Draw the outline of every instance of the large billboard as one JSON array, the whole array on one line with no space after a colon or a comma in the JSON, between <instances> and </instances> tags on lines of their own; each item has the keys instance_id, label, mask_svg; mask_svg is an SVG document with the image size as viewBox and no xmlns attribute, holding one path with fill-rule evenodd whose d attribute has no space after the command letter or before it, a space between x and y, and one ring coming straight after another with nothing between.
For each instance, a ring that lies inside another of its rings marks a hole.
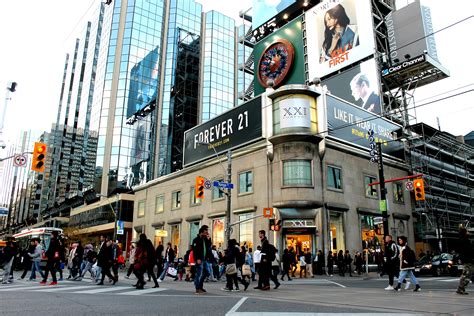
<instances>
[{"instance_id":1,"label":"large billboard","mask_svg":"<svg viewBox=\"0 0 474 316\"><path fill-rule=\"evenodd\" d=\"M263 24L282 11L294 3L296 3L296 0L253 0L252 5L252 25L253 29L256 29Z\"/></svg>"},{"instance_id":2,"label":"large billboard","mask_svg":"<svg viewBox=\"0 0 474 316\"><path fill-rule=\"evenodd\" d=\"M381 117L364 110L359 107L332 96L327 95L326 99L327 113L328 135L345 141L349 143L369 149L368 132L370 128L374 131L375 141L382 143L382 151L387 154L393 154L400 151L403 145L399 142L392 141L397 138L397 133L401 128L401 126Z\"/></svg>"},{"instance_id":3,"label":"large billboard","mask_svg":"<svg viewBox=\"0 0 474 316\"><path fill-rule=\"evenodd\" d=\"M370 0L331 0L322 2L305 13L306 19L306 30L308 65L308 71L310 80L316 77L321 78L326 76L340 69L350 65L374 53L374 38L371 7Z\"/></svg>"},{"instance_id":4,"label":"large billboard","mask_svg":"<svg viewBox=\"0 0 474 316\"><path fill-rule=\"evenodd\" d=\"M329 93L358 106L370 112L381 115L383 112L383 108L380 95L380 82L376 63L374 59L370 59L370 60L363 62L352 68L339 74L333 76L326 80L321 81L323 88Z\"/></svg>"},{"instance_id":5,"label":"large billboard","mask_svg":"<svg viewBox=\"0 0 474 316\"><path fill-rule=\"evenodd\" d=\"M141 110L153 101L155 101L157 96L159 69L159 56L158 47L157 47L131 69L130 74L130 89L127 108L127 117L129 117Z\"/></svg>"},{"instance_id":6,"label":"large billboard","mask_svg":"<svg viewBox=\"0 0 474 316\"><path fill-rule=\"evenodd\" d=\"M186 166L214 157L218 154L224 153L228 150L234 149L258 140L262 138L262 97L257 97L249 101L218 116L211 120L186 131L184 137L184 150L183 165Z\"/></svg>"}]
</instances>

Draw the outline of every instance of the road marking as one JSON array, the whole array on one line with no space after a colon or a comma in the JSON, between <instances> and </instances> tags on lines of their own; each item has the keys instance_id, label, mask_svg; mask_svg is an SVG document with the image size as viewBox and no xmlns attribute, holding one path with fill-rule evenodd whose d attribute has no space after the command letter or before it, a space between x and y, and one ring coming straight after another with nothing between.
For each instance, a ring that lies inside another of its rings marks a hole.
<instances>
[{"instance_id":1,"label":"road marking","mask_svg":"<svg viewBox=\"0 0 474 316\"><path fill-rule=\"evenodd\" d=\"M4 287L0 288L0 292L13 291L21 290L26 289L30 289L33 287L29 286L22 286L18 287ZM34 288L38 288L40 287L36 287Z\"/></svg>"},{"instance_id":2,"label":"road marking","mask_svg":"<svg viewBox=\"0 0 474 316\"><path fill-rule=\"evenodd\" d=\"M242 297L226 314L226 316L233 315L234 315L239 307L246 301L248 297Z\"/></svg>"},{"instance_id":3,"label":"road marking","mask_svg":"<svg viewBox=\"0 0 474 316\"><path fill-rule=\"evenodd\" d=\"M449 279L439 280L441 282L457 282L460 280L457 278L453 279Z\"/></svg>"},{"instance_id":4,"label":"road marking","mask_svg":"<svg viewBox=\"0 0 474 316\"><path fill-rule=\"evenodd\" d=\"M235 312L230 315L235 316L271 316L275 315L282 316L329 316L327 315L336 316L346 316L348 313L316 313L294 312ZM398 313L384 313L383 316L415 316L415 315L419 316L421 314ZM357 316L376 316L380 315L380 313L357 313ZM225 314L229 316L229 313Z\"/></svg>"},{"instance_id":5,"label":"road marking","mask_svg":"<svg viewBox=\"0 0 474 316\"><path fill-rule=\"evenodd\" d=\"M325 280L328 282L339 286L343 288L345 288L347 287L339 283L333 281Z\"/></svg>"},{"instance_id":6,"label":"road marking","mask_svg":"<svg viewBox=\"0 0 474 316\"><path fill-rule=\"evenodd\" d=\"M159 288L151 288L140 290L136 290L124 292L118 293L116 294L120 295L130 295L135 296L152 293L164 291L169 289L165 288L161 288L161 287Z\"/></svg>"},{"instance_id":7,"label":"road marking","mask_svg":"<svg viewBox=\"0 0 474 316\"><path fill-rule=\"evenodd\" d=\"M122 286L112 286L110 287L102 288L84 291L76 291L71 293L84 294L90 294L101 293L117 291L126 289L130 289L130 287Z\"/></svg>"},{"instance_id":8,"label":"road marking","mask_svg":"<svg viewBox=\"0 0 474 316\"><path fill-rule=\"evenodd\" d=\"M65 291L82 289L87 288L91 288L90 284L86 286L74 286L70 287L66 286L56 287L43 288L39 289L36 288L31 290L31 291L38 292L54 292Z\"/></svg>"}]
</instances>

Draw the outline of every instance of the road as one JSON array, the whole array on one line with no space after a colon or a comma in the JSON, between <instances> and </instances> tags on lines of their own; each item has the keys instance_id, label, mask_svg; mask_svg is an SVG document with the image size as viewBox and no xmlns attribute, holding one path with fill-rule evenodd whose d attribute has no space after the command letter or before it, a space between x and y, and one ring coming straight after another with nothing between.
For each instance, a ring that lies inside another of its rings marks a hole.
<instances>
[{"instance_id":1,"label":"road","mask_svg":"<svg viewBox=\"0 0 474 316\"><path fill-rule=\"evenodd\" d=\"M298 279L284 282L278 290L262 291L253 289L254 284L245 292L223 292L224 282L204 283L208 293L201 295L194 294L193 283L174 281L168 278L156 289L151 288L152 283L148 283L145 290L136 290L131 286L137 281L124 279L122 274L119 282L114 286L110 284L98 287L88 279L81 281L62 281L56 286L42 286L37 282L15 280L12 284L0 286L0 315L135 315L221 315L238 316L287 315L360 314L375 314L386 313L386 315L441 314L474 315L474 295L460 296L454 293L458 283L458 279L450 277L433 278L429 277L420 278L422 292L416 293L411 290L398 292L382 290L387 286L387 280L378 277L374 274L370 277L357 276L352 278L339 276Z\"/></svg>"}]
</instances>

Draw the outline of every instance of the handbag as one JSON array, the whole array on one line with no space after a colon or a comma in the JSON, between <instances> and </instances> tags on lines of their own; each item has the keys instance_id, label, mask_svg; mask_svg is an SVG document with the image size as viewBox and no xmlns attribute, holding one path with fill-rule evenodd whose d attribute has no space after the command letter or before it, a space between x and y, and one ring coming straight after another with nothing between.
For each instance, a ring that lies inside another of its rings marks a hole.
<instances>
[{"instance_id":1,"label":"handbag","mask_svg":"<svg viewBox=\"0 0 474 316\"><path fill-rule=\"evenodd\" d=\"M245 263L242 267L242 275L245 276L251 276L252 274L251 268L250 265L246 264Z\"/></svg>"},{"instance_id":2,"label":"handbag","mask_svg":"<svg viewBox=\"0 0 474 316\"><path fill-rule=\"evenodd\" d=\"M174 267L169 267L167 271L167 272L170 276L175 277L177 276L177 269L173 268Z\"/></svg>"},{"instance_id":3,"label":"handbag","mask_svg":"<svg viewBox=\"0 0 474 316\"><path fill-rule=\"evenodd\" d=\"M230 275L238 273L237 272L237 267L235 263L231 263L233 264L227 264L226 267L226 271L225 269L226 274Z\"/></svg>"}]
</instances>

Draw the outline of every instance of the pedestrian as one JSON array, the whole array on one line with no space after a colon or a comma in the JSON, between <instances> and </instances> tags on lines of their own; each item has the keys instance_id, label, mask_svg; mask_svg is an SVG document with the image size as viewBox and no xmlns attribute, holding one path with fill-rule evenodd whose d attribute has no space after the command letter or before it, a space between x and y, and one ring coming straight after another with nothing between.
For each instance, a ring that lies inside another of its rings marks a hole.
<instances>
[{"instance_id":1,"label":"pedestrian","mask_svg":"<svg viewBox=\"0 0 474 316\"><path fill-rule=\"evenodd\" d=\"M122 254L122 250L117 240L112 240L112 266L111 266L114 277L118 282L118 271L120 263L120 258Z\"/></svg>"},{"instance_id":2,"label":"pedestrian","mask_svg":"<svg viewBox=\"0 0 474 316\"><path fill-rule=\"evenodd\" d=\"M100 260L102 264L105 254L101 253L103 250L105 253L106 245L106 236L104 235L100 235L99 237L99 241L97 253L97 258L95 266L96 267L95 280L97 282L99 282L99 278L101 277L102 269L100 264L99 263Z\"/></svg>"},{"instance_id":3,"label":"pedestrian","mask_svg":"<svg viewBox=\"0 0 474 316\"><path fill-rule=\"evenodd\" d=\"M2 284L6 284L14 282L10 278L11 271L13 263L14 258L16 254L16 249L14 245L13 241L10 240L6 242L6 246L3 249L3 255L4 267L3 265L4 272Z\"/></svg>"},{"instance_id":4,"label":"pedestrian","mask_svg":"<svg viewBox=\"0 0 474 316\"><path fill-rule=\"evenodd\" d=\"M163 271L163 267L164 263L163 255L164 247L161 241L159 241L155 251L155 253L157 260L157 277L161 275Z\"/></svg>"},{"instance_id":5,"label":"pedestrian","mask_svg":"<svg viewBox=\"0 0 474 316\"><path fill-rule=\"evenodd\" d=\"M241 268L242 279L249 284L251 280L252 276L252 272L253 256L251 255L247 252L247 248L243 245L241 248L241 256L244 260L243 264Z\"/></svg>"},{"instance_id":6,"label":"pedestrian","mask_svg":"<svg viewBox=\"0 0 474 316\"><path fill-rule=\"evenodd\" d=\"M324 255L322 251L323 250L318 250L317 254L316 254L315 258L317 258L317 261L316 272L318 275L322 275L325 265Z\"/></svg>"},{"instance_id":7,"label":"pedestrian","mask_svg":"<svg viewBox=\"0 0 474 316\"><path fill-rule=\"evenodd\" d=\"M226 291L234 291L239 292L238 279L238 269L240 253L236 239L230 239L228 242L228 246L224 253L224 259L226 279L226 286L221 290ZM245 288L245 290L248 286L248 283ZM235 284L235 290L233 287Z\"/></svg>"},{"instance_id":8,"label":"pedestrian","mask_svg":"<svg viewBox=\"0 0 474 316\"><path fill-rule=\"evenodd\" d=\"M293 278L295 278L295 274L297 270L297 262L298 262L296 253L295 252L293 247L290 247L289 252L291 256L292 259L291 264L291 273Z\"/></svg>"},{"instance_id":9,"label":"pedestrian","mask_svg":"<svg viewBox=\"0 0 474 316\"><path fill-rule=\"evenodd\" d=\"M213 279L216 281L220 279L219 276L219 264L218 266L219 256L217 250L216 245L212 245L211 251L212 253L212 267Z\"/></svg>"},{"instance_id":10,"label":"pedestrian","mask_svg":"<svg viewBox=\"0 0 474 316\"><path fill-rule=\"evenodd\" d=\"M458 243L458 248L460 264L463 264L463 269L459 284L456 293L462 295L467 295L466 288L470 284L472 274L474 270L474 251L473 246L469 239L469 235L466 228L462 227L459 232L460 237Z\"/></svg>"},{"instance_id":11,"label":"pedestrian","mask_svg":"<svg viewBox=\"0 0 474 316\"><path fill-rule=\"evenodd\" d=\"M195 237L192 243L193 256L195 261L196 274L195 275L194 282L196 291L195 294L203 294L207 292L203 287L204 280L206 277L207 271L205 268L206 261L208 257L212 255L211 245L207 237L208 231L208 225L204 225L200 227L199 232L197 237Z\"/></svg>"},{"instance_id":12,"label":"pedestrian","mask_svg":"<svg viewBox=\"0 0 474 316\"><path fill-rule=\"evenodd\" d=\"M416 255L414 251L408 246L407 241L407 236L398 236L398 242L401 248L400 255L400 272L397 287L393 290L399 291L402 283L405 279L408 274L411 280L415 285L414 292L418 292L422 290L413 272L414 268L415 270L414 264L416 260ZM405 289L409 289L409 283L407 282Z\"/></svg>"},{"instance_id":13,"label":"pedestrian","mask_svg":"<svg viewBox=\"0 0 474 316\"><path fill-rule=\"evenodd\" d=\"M276 248L269 243L264 230L259 230L259 237L261 241L261 257L258 274L259 274L258 285L255 289L266 290L270 289L269 281L270 277L275 284L275 289L277 289L280 285L277 278L275 278L271 273L271 265L273 260L275 260L276 252Z\"/></svg>"},{"instance_id":14,"label":"pedestrian","mask_svg":"<svg viewBox=\"0 0 474 316\"><path fill-rule=\"evenodd\" d=\"M290 272L292 260L291 254L290 254L288 249L284 249L283 255L282 258L282 270L281 281L284 281L284 276L286 275L288 279L288 281L291 281Z\"/></svg>"},{"instance_id":15,"label":"pedestrian","mask_svg":"<svg viewBox=\"0 0 474 316\"><path fill-rule=\"evenodd\" d=\"M34 238L30 240L30 244L27 248L23 249L21 256L24 269L24 270L22 274L19 279L19 280L23 280L28 272L32 267L32 262L31 255L35 253L34 252L36 247L35 243L35 239Z\"/></svg>"},{"instance_id":16,"label":"pedestrian","mask_svg":"<svg viewBox=\"0 0 474 316\"><path fill-rule=\"evenodd\" d=\"M84 249L80 240L79 240L75 243L77 244L75 253L74 257L72 261L73 264L72 269L72 274L74 279L79 276L81 275L81 269L82 263L84 256Z\"/></svg>"},{"instance_id":17,"label":"pedestrian","mask_svg":"<svg viewBox=\"0 0 474 316\"><path fill-rule=\"evenodd\" d=\"M146 283L144 279L144 273L148 270L149 260L148 255L147 239L145 234L140 234L135 253L134 263L134 267L133 271L137 279L137 283L135 285L136 289L143 289ZM156 282L155 280L156 284L159 284Z\"/></svg>"},{"instance_id":18,"label":"pedestrian","mask_svg":"<svg viewBox=\"0 0 474 316\"><path fill-rule=\"evenodd\" d=\"M59 235L58 231L53 231L49 244L48 248L45 253L45 255L47 258L47 262L45 270L43 280L39 283L44 286L47 282L48 274L51 273L52 277L52 282L48 285L57 285L56 270L58 266L61 259L61 252L65 251L61 248L61 243L59 240L58 235Z\"/></svg>"},{"instance_id":19,"label":"pedestrian","mask_svg":"<svg viewBox=\"0 0 474 316\"><path fill-rule=\"evenodd\" d=\"M300 267L300 277L301 279L304 275L304 278L306 278L306 264L307 266L306 260L304 254L302 254L299 259Z\"/></svg>"},{"instance_id":20,"label":"pedestrian","mask_svg":"<svg viewBox=\"0 0 474 316\"><path fill-rule=\"evenodd\" d=\"M42 271L41 270L40 264L43 252L43 248L40 243L40 240L41 239L37 238L32 239L35 247L33 253L29 255L32 261L31 272L29 279L31 281L36 280L36 271L41 275L42 279L44 279L44 275Z\"/></svg>"},{"instance_id":21,"label":"pedestrian","mask_svg":"<svg viewBox=\"0 0 474 316\"><path fill-rule=\"evenodd\" d=\"M275 258L272 262L272 276L273 276L272 280L276 279L274 278L278 279L278 275L280 274L280 257L278 251L276 249Z\"/></svg>"},{"instance_id":22,"label":"pedestrian","mask_svg":"<svg viewBox=\"0 0 474 316\"><path fill-rule=\"evenodd\" d=\"M107 240L102 246L98 255L98 265L101 269L101 281L96 285L104 285L104 281L106 276L113 280L113 284L115 285L118 280L116 277L111 274L110 270L113 264L113 255L112 240Z\"/></svg>"},{"instance_id":23,"label":"pedestrian","mask_svg":"<svg viewBox=\"0 0 474 316\"><path fill-rule=\"evenodd\" d=\"M255 268L255 276L253 280L254 281L256 281L256 277L258 274L261 258L261 247L262 246L258 245L256 250L254 251L253 256L253 260Z\"/></svg>"},{"instance_id":24,"label":"pedestrian","mask_svg":"<svg viewBox=\"0 0 474 316\"><path fill-rule=\"evenodd\" d=\"M345 266L344 255L343 250L339 250L338 254L337 255L337 262L339 275L344 277L345 275Z\"/></svg>"},{"instance_id":25,"label":"pedestrian","mask_svg":"<svg viewBox=\"0 0 474 316\"><path fill-rule=\"evenodd\" d=\"M334 258L332 252L333 251L329 251L328 253L327 260L327 268L328 266L327 275L329 276L333 276L333 272Z\"/></svg>"},{"instance_id":26,"label":"pedestrian","mask_svg":"<svg viewBox=\"0 0 474 316\"><path fill-rule=\"evenodd\" d=\"M348 249L347 251L346 249L344 257L345 271L349 271L349 274L351 278L352 276L352 269L351 264L353 260Z\"/></svg>"},{"instance_id":27,"label":"pedestrian","mask_svg":"<svg viewBox=\"0 0 474 316\"><path fill-rule=\"evenodd\" d=\"M155 276L154 269L157 261L156 257L156 253L153 245L150 239L146 238L146 234L142 234L146 240L145 241L145 246L147 254L147 259L148 263L146 266L146 270L148 274L152 278L154 282L154 287L152 288L158 288L159 286L156 275Z\"/></svg>"},{"instance_id":28,"label":"pedestrian","mask_svg":"<svg viewBox=\"0 0 474 316\"><path fill-rule=\"evenodd\" d=\"M207 259L206 260L206 267L208 278L207 276L206 281L215 282L217 281L215 277L214 276L213 264L214 260L214 254L212 250L212 246L211 247L211 252ZM208 243L212 245L212 243L212 241L209 233L208 232L206 236L208 240Z\"/></svg>"},{"instance_id":29,"label":"pedestrian","mask_svg":"<svg viewBox=\"0 0 474 316\"><path fill-rule=\"evenodd\" d=\"M399 256L399 248L392 239L392 235L385 235L385 249L384 253L385 257L384 272L388 275L389 279L389 285L384 290L393 290L394 277L397 273L399 265L400 267Z\"/></svg>"},{"instance_id":30,"label":"pedestrian","mask_svg":"<svg viewBox=\"0 0 474 316\"><path fill-rule=\"evenodd\" d=\"M363 259L362 255L361 253L357 251L355 257L355 263L356 271L360 276L362 273Z\"/></svg>"},{"instance_id":31,"label":"pedestrian","mask_svg":"<svg viewBox=\"0 0 474 316\"><path fill-rule=\"evenodd\" d=\"M254 257L253 248L249 247L249 250L247 256L251 257L248 259L249 265L250 263L251 271L252 274L251 279L252 281L256 281L256 269L254 261Z\"/></svg>"},{"instance_id":32,"label":"pedestrian","mask_svg":"<svg viewBox=\"0 0 474 316\"><path fill-rule=\"evenodd\" d=\"M305 258L305 262L307 262L307 272L308 276L314 278L315 273L316 274L318 266L315 261L317 257L317 255L313 256L315 257L313 258L312 254L308 248L307 247L304 254Z\"/></svg>"},{"instance_id":33,"label":"pedestrian","mask_svg":"<svg viewBox=\"0 0 474 316\"><path fill-rule=\"evenodd\" d=\"M159 282L162 282L168 273L168 269L171 267L173 267L175 258L175 252L172 246L171 242L167 242L167 247L165 251L165 255L164 258L165 262L164 266L163 271L159 279ZM177 279L177 276L174 278Z\"/></svg>"},{"instance_id":34,"label":"pedestrian","mask_svg":"<svg viewBox=\"0 0 474 316\"><path fill-rule=\"evenodd\" d=\"M97 253L94 249L93 244L89 244L85 246L85 251L83 263L85 264L82 269L80 275L73 280L75 280L80 281L85 275L88 271L91 275L91 280L95 280L96 276L93 267L94 265L97 261Z\"/></svg>"},{"instance_id":35,"label":"pedestrian","mask_svg":"<svg viewBox=\"0 0 474 316\"><path fill-rule=\"evenodd\" d=\"M133 271L134 267L135 257L136 247L135 243L131 243L131 249L129 253L129 267L125 277L127 279L129 279L130 276Z\"/></svg>"}]
</instances>

